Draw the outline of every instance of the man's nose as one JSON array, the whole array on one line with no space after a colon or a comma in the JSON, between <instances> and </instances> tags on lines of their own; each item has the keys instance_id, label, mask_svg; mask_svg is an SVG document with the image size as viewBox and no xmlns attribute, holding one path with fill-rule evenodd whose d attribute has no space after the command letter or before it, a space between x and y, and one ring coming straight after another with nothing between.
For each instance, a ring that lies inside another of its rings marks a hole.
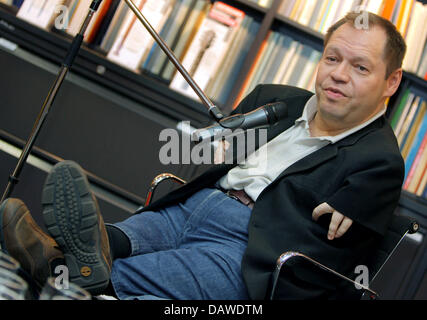
<instances>
[{"instance_id":1,"label":"man's nose","mask_svg":"<svg viewBox=\"0 0 427 320\"><path fill-rule=\"evenodd\" d=\"M335 69L330 74L334 81L339 82L347 83L348 82L350 77L349 78L350 67L347 63L343 62L341 62L341 63L337 65Z\"/></svg>"}]
</instances>

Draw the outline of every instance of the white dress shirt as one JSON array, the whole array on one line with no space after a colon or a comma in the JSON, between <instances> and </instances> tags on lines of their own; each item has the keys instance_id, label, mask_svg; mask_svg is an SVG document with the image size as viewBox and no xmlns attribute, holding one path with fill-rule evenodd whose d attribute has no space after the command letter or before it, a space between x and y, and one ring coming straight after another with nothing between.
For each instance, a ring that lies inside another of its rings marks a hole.
<instances>
[{"instance_id":1,"label":"white dress shirt","mask_svg":"<svg viewBox=\"0 0 427 320\"><path fill-rule=\"evenodd\" d=\"M291 127L277 136L273 139L259 148L256 152L252 153L247 159L232 169L218 181L221 188L228 190L231 189L240 190L244 189L247 194L255 201L264 188L277 178L284 170L301 159L329 144L334 143L365 127L383 115L386 110L386 106L374 116L365 122L338 135L332 136L311 137L309 129L309 123L314 117L317 111L317 99L315 94L307 101L301 117L295 120L295 124Z\"/></svg>"}]
</instances>

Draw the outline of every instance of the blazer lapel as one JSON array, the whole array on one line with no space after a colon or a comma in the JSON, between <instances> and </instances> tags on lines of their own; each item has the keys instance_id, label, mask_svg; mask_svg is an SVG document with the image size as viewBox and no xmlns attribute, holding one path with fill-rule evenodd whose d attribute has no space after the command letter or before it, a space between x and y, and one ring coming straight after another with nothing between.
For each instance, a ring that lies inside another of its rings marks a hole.
<instances>
[{"instance_id":1,"label":"blazer lapel","mask_svg":"<svg viewBox=\"0 0 427 320\"><path fill-rule=\"evenodd\" d=\"M289 167L280 174L276 179L277 180L289 175L294 174L298 172L306 170L321 164L336 156L338 152L338 148L336 144L330 144L314 152L298 161Z\"/></svg>"},{"instance_id":2,"label":"blazer lapel","mask_svg":"<svg viewBox=\"0 0 427 320\"><path fill-rule=\"evenodd\" d=\"M381 117L367 126L334 144L330 144L322 148L303 158L292 165L285 170L277 177L275 181L279 180L284 177L299 172L309 169L322 163L336 156L340 147L347 146L351 145L355 143L363 136L376 129L381 128L385 120Z\"/></svg>"}]
</instances>

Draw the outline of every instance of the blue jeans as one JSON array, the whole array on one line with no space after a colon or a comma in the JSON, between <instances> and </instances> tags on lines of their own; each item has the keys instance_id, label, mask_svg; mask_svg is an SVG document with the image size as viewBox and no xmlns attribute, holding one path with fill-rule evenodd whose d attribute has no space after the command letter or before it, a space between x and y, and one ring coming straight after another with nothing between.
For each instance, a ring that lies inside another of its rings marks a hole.
<instances>
[{"instance_id":1,"label":"blue jeans","mask_svg":"<svg viewBox=\"0 0 427 320\"><path fill-rule=\"evenodd\" d=\"M251 213L251 209L214 188L207 188L199 191L182 203L162 209L158 212L149 211L134 215L124 221L113 225L124 232L130 239L132 252L130 257L123 259L116 259L113 263L111 282L119 299L149 299L153 296L168 299L198 300L205 299L248 299L247 290L241 274L241 262L248 238L248 224Z\"/></svg>"}]
</instances>

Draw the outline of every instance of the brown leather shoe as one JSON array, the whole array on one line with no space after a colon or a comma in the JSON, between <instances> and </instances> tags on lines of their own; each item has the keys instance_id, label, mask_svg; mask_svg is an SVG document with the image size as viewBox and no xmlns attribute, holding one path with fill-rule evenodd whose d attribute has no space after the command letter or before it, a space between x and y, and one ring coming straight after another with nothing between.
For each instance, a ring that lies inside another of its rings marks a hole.
<instances>
[{"instance_id":1,"label":"brown leather shoe","mask_svg":"<svg viewBox=\"0 0 427 320\"><path fill-rule=\"evenodd\" d=\"M33 219L26 205L20 199L8 198L0 205L0 222L1 228L0 237L1 247L19 262L23 270L25 270L40 289L45 283L49 276L55 276L54 272L56 266L65 264L64 256L58 247L56 242L39 227Z\"/></svg>"},{"instance_id":2,"label":"brown leather shoe","mask_svg":"<svg viewBox=\"0 0 427 320\"><path fill-rule=\"evenodd\" d=\"M103 219L96 199L92 193L86 175L78 164L72 161L63 161L53 167L46 180L42 195L43 215L45 223L49 233L55 240L64 254L70 277L70 281L89 291L93 295L102 293L108 285L111 271L112 262L108 238Z\"/></svg>"}]
</instances>

